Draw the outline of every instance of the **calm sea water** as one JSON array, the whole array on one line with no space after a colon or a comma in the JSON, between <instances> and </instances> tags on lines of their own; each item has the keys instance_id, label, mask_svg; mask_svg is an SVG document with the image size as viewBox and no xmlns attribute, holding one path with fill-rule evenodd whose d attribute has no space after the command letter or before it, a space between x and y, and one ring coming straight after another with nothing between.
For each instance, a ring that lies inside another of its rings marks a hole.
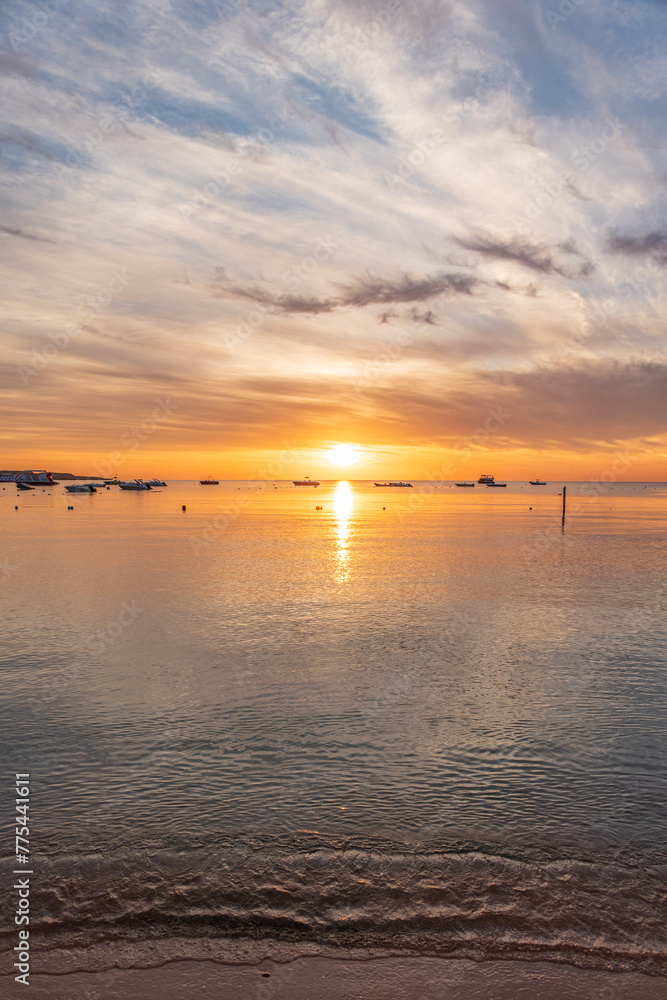
<instances>
[{"instance_id":1,"label":"calm sea water","mask_svg":"<svg viewBox=\"0 0 667 1000\"><path fill-rule=\"evenodd\" d=\"M247 961L257 956L413 954L567 960L576 964L665 974L667 783L665 779L667 485L615 483L597 498L568 483L568 515L562 528L558 486L462 490L446 484L397 491L356 482L324 483L316 489L228 482L212 487L175 481L159 492L127 493L114 488L88 496L66 495L63 486L16 496L13 485L0 492L3 539L0 592L6 626L2 644L0 704L4 782L2 877L12 885L13 772L31 773L32 810L34 970L108 969L115 964L153 965L178 957ZM15 936L12 894L0 895L7 971Z\"/></svg>"}]
</instances>

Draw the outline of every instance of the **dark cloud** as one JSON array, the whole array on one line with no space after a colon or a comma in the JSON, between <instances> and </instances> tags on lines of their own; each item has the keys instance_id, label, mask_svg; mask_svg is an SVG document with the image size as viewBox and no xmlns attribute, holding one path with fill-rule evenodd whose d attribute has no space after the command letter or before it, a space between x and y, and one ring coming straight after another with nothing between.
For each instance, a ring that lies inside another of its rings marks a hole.
<instances>
[{"instance_id":1,"label":"dark cloud","mask_svg":"<svg viewBox=\"0 0 667 1000\"><path fill-rule=\"evenodd\" d=\"M587 277L596 269L592 261L586 261L574 272L557 259L559 254L582 256L571 240L555 247L549 247L546 243L534 241L527 237L516 236L506 239L479 230L467 238L455 237L454 242L465 249L496 259L512 261L532 270L545 274L557 274L565 278Z\"/></svg>"},{"instance_id":2,"label":"dark cloud","mask_svg":"<svg viewBox=\"0 0 667 1000\"><path fill-rule=\"evenodd\" d=\"M470 275L455 273L442 273L427 277L419 278L403 273L397 278L392 279L373 276L368 274L341 287L342 295L337 299L322 299L306 294L276 294L257 287L230 286L226 291L215 291L216 295L233 294L271 307L281 313L306 313L311 314L328 313L339 307L361 308L374 304L392 304L418 302L444 295L471 295L474 287L479 284L478 279ZM434 323L431 311L418 318L420 322ZM227 281L217 273L213 280L218 287ZM386 311L379 322L386 323L393 314Z\"/></svg>"},{"instance_id":3,"label":"dark cloud","mask_svg":"<svg viewBox=\"0 0 667 1000\"><path fill-rule=\"evenodd\" d=\"M0 48L0 74L6 75L15 74L23 76L27 78L34 76L37 68L36 60L31 56L26 53L15 52L9 49Z\"/></svg>"},{"instance_id":4,"label":"dark cloud","mask_svg":"<svg viewBox=\"0 0 667 1000\"><path fill-rule=\"evenodd\" d=\"M413 308L410 315L413 321L417 323L429 325L438 325L434 317L432 310L428 310L421 314L417 308Z\"/></svg>"},{"instance_id":5,"label":"dark cloud","mask_svg":"<svg viewBox=\"0 0 667 1000\"><path fill-rule=\"evenodd\" d=\"M281 313L294 313L315 314L331 312L336 306L336 301L319 299L313 296L305 295L283 294L276 295L255 287L248 288L234 287L230 289L231 293L268 306Z\"/></svg>"},{"instance_id":6,"label":"dark cloud","mask_svg":"<svg viewBox=\"0 0 667 1000\"><path fill-rule=\"evenodd\" d=\"M17 125L10 125L0 132L0 147L4 144L12 144L28 151L44 157L49 160L54 160L55 158L51 152L37 135L28 130Z\"/></svg>"},{"instance_id":7,"label":"dark cloud","mask_svg":"<svg viewBox=\"0 0 667 1000\"><path fill-rule=\"evenodd\" d=\"M0 234L6 234L4 237L0 235L0 239L6 238L6 236L15 236L26 240L44 242L54 244L57 242L48 238L25 232L20 229L13 228L2 225L0 225Z\"/></svg>"},{"instance_id":8,"label":"dark cloud","mask_svg":"<svg viewBox=\"0 0 667 1000\"><path fill-rule=\"evenodd\" d=\"M342 304L354 307L362 307L372 304L391 304L423 301L443 295L471 295L473 289L478 283L478 279L470 275L458 273L440 273L429 277L417 278L405 273L395 279L380 278L368 274L343 287Z\"/></svg>"},{"instance_id":9,"label":"dark cloud","mask_svg":"<svg viewBox=\"0 0 667 1000\"><path fill-rule=\"evenodd\" d=\"M610 252L634 256L641 256L650 255L663 264L667 263L667 228L651 230L643 234L634 236L621 234L612 229L608 237L608 248Z\"/></svg>"}]
</instances>

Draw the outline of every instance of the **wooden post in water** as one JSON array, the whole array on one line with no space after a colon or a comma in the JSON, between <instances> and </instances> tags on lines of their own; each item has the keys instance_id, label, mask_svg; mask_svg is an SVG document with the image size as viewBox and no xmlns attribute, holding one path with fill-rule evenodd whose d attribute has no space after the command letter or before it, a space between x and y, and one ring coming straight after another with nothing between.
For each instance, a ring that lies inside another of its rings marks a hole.
<instances>
[{"instance_id":1,"label":"wooden post in water","mask_svg":"<svg viewBox=\"0 0 667 1000\"><path fill-rule=\"evenodd\" d=\"M562 525L565 521L566 505L566 486L563 486L562 493Z\"/></svg>"}]
</instances>

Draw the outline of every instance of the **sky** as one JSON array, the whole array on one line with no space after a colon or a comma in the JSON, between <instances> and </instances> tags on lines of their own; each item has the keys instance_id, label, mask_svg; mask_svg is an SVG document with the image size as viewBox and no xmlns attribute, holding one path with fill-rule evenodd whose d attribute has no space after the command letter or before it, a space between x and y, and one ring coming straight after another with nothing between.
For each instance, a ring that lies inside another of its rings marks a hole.
<instances>
[{"instance_id":1,"label":"sky","mask_svg":"<svg viewBox=\"0 0 667 1000\"><path fill-rule=\"evenodd\" d=\"M667 480L667 360L664 337L667 293L667 159L666 154L667 2L635 0L317 0L311 1L193 0L5 0L0 11L0 171L0 251L3 287L0 464L3 468L182 478L400 477L426 479L466 477ZM336 466L330 449L353 444L354 465Z\"/></svg>"}]
</instances>

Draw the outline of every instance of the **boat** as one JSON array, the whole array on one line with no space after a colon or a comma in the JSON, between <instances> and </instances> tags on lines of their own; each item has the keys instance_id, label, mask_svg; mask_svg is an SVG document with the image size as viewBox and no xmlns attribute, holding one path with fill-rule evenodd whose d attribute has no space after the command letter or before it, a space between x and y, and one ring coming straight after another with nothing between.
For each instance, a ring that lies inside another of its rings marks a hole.
<instances>
[{"instance_id":1,"label":"boat","mask_svg":"<svg viewBox=\"0 0 667 1000\"><path fill-rule=\"evenodd\" d=\"M133 481L121 482L118 484L121 490L142 491L150 490L151 486L140 479L136 479Z\"/></svg>"},{"instance_id":2,"label":"boat","mask_svg":"<svg viewBox=\"0 0 667 1000\"><path fill-rule=\"evenodd\" d=\"M500 483L493 481L495 482L487 483L487 488L504 488L508 485L505 483Z\"/></svg>"},{"instance_id":3,"label":"boat","mask_svg":"<svg viewBox=\"0 0 667 1000\"><path fill-rule=\"evenodd\" d=\"M457 487L463 487L474 488L475 484L474 482L470 483L466 482L459 482L454 484Z\"/></svg>"},{"instance_id":4,"label":"boat","mask_svg":"<svg viewBox=\"0 0 667 1000\"><path fill-rule=\"evenodd\" d=\"M120 480L116 477L112 478L114 479L110 479L104 480L104 486L120 485Z\"/></svg>"},{"instance_id":5,"label":"boat","mask_svg":"<svg viewBox=\"0 0 667 1000\"><path fill-rule=\"evenodd\" d=\"M405 487L413 488L413 484L406 482L387 482L385 483L373 483L377 487L384 487L407 488Z\"/></svg>"},{"instance_id":6,"label":"boat","mask_svg":"<svg viewBox=\"0 0 667 1000\"><path fill-rule=\"evenodd\" d=\"M485 484L489 485L494 483L495 479L493 475L484 474L479 477L478 482L480 484Z\"/></svg>"},{"instance_id":7,"label":"boat","mask_svg":"<svg viewBox=\"0 0 667 1000\"><path fill-rule=\"evenodd\" d=\"M157 478L154 478L146 482L151 488L160 487L165 487L167 486L166 482L158 480Z\"/></svg>"},{"instance_id":8,"label":"boat","mask_svg":"<svg viewBox=\"0 0 667 1000\"><path fill-rule=\"evenodd\" d=\"M16 483L17 489L25 491L34 490L35 487L33 485L26 483L17 481Z\"/></svg>"},{"instance_id":9,"label":"boat","mask_svg":"<svg viewBox=\"0 0 667 1000\"><path fill-rule=\"evenodd\" d=\"M537 479L533 481L529 481L530 486L531 485L539 485L537 486L545 485L549 485L544 481L542 481L538 479Z\"/></svg>"},{"instance_id":10,"label":"boat","mask_svg":"<svg viewBox=\"0 0 667 1000\"><path fill-rule=\"evenodd\" d=\"M97 492L97 487L91 483L86 484L76 484L66 485L65 488L68 492L77 493L88 493Z\"/></svg>"},{"instance_id":11,"label":"boat","mask_svg":"<svg viewBox=\"0 0 667 1000\"><path fill-rule=\"evenodd\" d=\"M219 481L218 481L214 479L210 475L207 479L200 481L201 486L202 485L219 485Z\"/></svg>"},{"instance_id":12,"label":"boat","mask_svg":"<svg viewBox=\"0 0 667 1000\"><path fill-rule=\"evenodd\" d=\"M20 482L30 485L57 485L53 478L53 473L40 470L28 470L23 472L7 472L0 474L0 483L4 483L13 482L18 484Z\"/></svg>"},{"instance_id":13,"label":"boat","mask_svg":"<svg viewBox=\"0 0 667 1000\"><path fill-rule=\"evenodd\" d=\"M293 481L293 485L298 486L311 486L316 487L321 484L317 481L312 481L307 475L304 480L298 481Z\"/></svg>"}]
</instances>

